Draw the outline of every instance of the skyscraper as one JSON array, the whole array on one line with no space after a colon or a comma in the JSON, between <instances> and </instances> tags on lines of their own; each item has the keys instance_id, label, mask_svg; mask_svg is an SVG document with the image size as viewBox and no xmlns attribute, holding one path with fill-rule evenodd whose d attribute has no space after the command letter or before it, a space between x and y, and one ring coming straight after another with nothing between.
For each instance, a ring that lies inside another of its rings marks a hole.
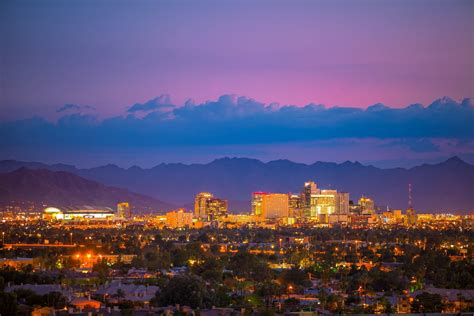
<instances>
[{"instance_id":1,"label":"skyscraper","mask_svg":"<svg viewBox=\"0 0 474 316\"><path fill-rule=\"evenodd\" d=\"M195 217L202 220L211 221L215 220L219 217L226 215L228 210L228 204L227 200L216 198L211 193L207 192L200 192L195 196L194 215Z\"/></svg>"},{"instance_id":2,"label":"skyscraper","mask_svg":"<svg viewBox=\"0 0 474 316\"><path fill-rule=\"evenodd\" d=\"M263 220L268 219L274 219L281 218L289 216L289 199L288 194L277 193L257 192L253 192L252 195L252 214L258 218Z\"/></svg>"},{"instance_id":3,"label":"skyscraper","mask_svg":"<svg viewBox=\"0 0 474 316\"><path fill-rule=\"evenodd\" d=\"M316 216L315 202L314 198L320 191L317 187L316 183L312 181L307 181L304 185L301 195L301 207L304 217L311 218L315 216Z\"/></svg>"},{"instance_id":4,"label":"skyscraper","mask_svg":"<svg viewBox=\"0 0 474 316\"><path fill-rule=\"evenodd\" d=\"M336 208L335 213L338 214L348 214L349 212L349 193L347 192L338 192L336 196Z\"/></svg>"},{"instance_id":5,"label":"skyscraper","mask_svg":"<svg viewBox=\"0 0 474 316\"><path fill-rule=\"evenodd\" d=\"M226 215L228 210L228 204L227 200L212 197L212 198L208 199L207 201L206 212L206 216L208 221L212 221L217 219Z\"/></svg>"},{"instance_id":6,"label":"skyscraper","mask_svg":"<svg viewBox=\"0 0 474 316\"><path fill-rule=\"evenodd\" d=\"M319 194L314 195L312 199L312 203L314 210L312 216L317 218L318 222L323 223L328 223L328 215L335 213L336 209L337 190L321 190Z\"/></svg>"},{"instance_id":7,"label":"skyscraper","mask_svg":"<svg viewBox=\"0 0 474 316\"><path fill-rule=\"evenodd\" d=\"M289 201L289 217L294 217L300 219L302 216L303 215L301 211L301 199L300 195L296 194L290 194L288 195Z\"/></svg>"},{"instance_id":8,"label":"skyscraper","mask_svg":"<svg viewBox=\"0 0 474 316\"><path fill-rule=\"evenodd\" d=\"M205 217L207 204L208 199L212 198L213 196L211 193L207 192L200 192L195 196L194 211L194 217L199 219L203 219Z\"/></svg>"},{"instance_id":9,"label":"skyscraper","mask_svg":"<svg viewBox=\"0 0 474 316\"><path fill-rule=\"evenodd\" d=\"M252 195L251 210L251 214L254 216L261 217L263 212L262 207L263 209L263 197L268 194L267 192L263 192L257 191L259 192L253 192Z\"/></svg>"},{"instance_id":10,"label":"skyscraper","mask_svg":"<svg viewBox=\"0 0 474 316\"><path fill-rule=\"evenodd\" d=\"M266 219L274 219L279 218L288 217L289 213L289 209L288 196L287 194L275 193L264 195L263 200L263 217Z\"/></svg>"},{"instance_id":11,"label":"skyscraper","mask_svg":"<svg viewBox=\"0 0 474 316\"><path fill-rule=\"evenodd\" d=\"M315 182L311 181L306 181L308 182L305 182L302 193L302 205L306 207L309 207L311 203L311 195L317 194L318 192L317 185Z\"/></svg>"}]
</instances>

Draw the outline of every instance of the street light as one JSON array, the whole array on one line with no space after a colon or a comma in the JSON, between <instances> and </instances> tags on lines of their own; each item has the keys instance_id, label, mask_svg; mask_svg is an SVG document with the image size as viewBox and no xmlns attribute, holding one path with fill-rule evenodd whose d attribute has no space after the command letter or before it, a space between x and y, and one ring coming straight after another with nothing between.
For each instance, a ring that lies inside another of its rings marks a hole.
<instances>
[{"instance_id":1,"label":"street light","mask_svg":"<svg viewBox=\"0 0 474 316\"><path fill-rule=\"evenodd\" d=\"M5 242L5 232L2 232L2 243L4 246Z\"/></svg>"},{"instance_id":2,"label":"street light","mask_svg":"<svg viewBox=\"0 0 474 316\"><path fill-rule=\"evenodd\" d=\"M73 234L74 233L70 232L70 243L72 246L73 242Z\"/></svg>"}]
</instances>

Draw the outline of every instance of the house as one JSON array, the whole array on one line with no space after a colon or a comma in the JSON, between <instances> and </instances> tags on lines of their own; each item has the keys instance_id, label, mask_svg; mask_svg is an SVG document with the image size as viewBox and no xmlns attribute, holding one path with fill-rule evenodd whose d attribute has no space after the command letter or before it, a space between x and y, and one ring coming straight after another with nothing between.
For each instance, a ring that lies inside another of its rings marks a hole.
<instances>
[{"instance_id":1,"label":"house","mask_svg":"<svg viewBox=\"0 0 474 316\"><path fill-rule=\"evenodd\" d=\"M158 286L152 286L136 284L125 284L120 281L114 281L100 287L94 294L99 296L104 297L110 301L115 301L124 300L143 303L148 304L151 299L155 297L156 292L160 290Z\"/></svg>"}]
</instances>

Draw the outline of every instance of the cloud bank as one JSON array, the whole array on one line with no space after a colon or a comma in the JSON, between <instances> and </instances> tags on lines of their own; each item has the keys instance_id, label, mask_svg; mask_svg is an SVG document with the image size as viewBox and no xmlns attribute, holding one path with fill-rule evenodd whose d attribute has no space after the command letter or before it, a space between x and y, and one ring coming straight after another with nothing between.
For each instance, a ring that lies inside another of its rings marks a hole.
<instances>
[{"instance_id":1,"label":"cloud bank","mask_svg":"<svg viewBox=\"0 0 474 316\"><path fill-rule=\"evenodd\" d=\"M459 102L446 97L437 100L425 107L419 104L410 105L404 108L391 108L381 104L371 106L366 109L343 107L326 107L322 105L311 104L301 107L290 105L266 104L244 96L224 95L215 100L198 104L188 101L182 106L172 105L169 96L163 95L144 103L137 103L128 108L124 115L107 118L101 120L89 114L75 113L64 115L55 122L50 122L39 117L18 121L5 122L0 125L0 130L3 136L0 141L0 146L14 145L66 145L70 146L87 145L140 147L145 146L214 145L284 143L299 141L309 141L342 138L376 138L380 139L397 138L403 139L448 138L467 140L474 138L474 106L471 98L467 98ZM406 145L422 151L436 150L435 146L424 140L414 142L403 140ZM59 110L71 108L78 110L80 106L66 105ZM144 114L141 118L136 112Z\"/></svg>"}]
</instances>

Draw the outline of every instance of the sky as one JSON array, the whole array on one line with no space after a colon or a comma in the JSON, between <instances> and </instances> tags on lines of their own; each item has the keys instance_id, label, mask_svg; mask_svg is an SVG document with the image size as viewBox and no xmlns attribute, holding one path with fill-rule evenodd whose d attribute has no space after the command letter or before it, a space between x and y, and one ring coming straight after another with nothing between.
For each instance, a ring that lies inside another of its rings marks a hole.
<instances>
[{"instance_id":1,"label":"sky","mask_svg":"<svg viewBox=\"0 0 474 316\"><path fill-rule=\"evenodd\" d=\"M384 1L278 1L20 1L4 0L0 4L0 158L94 166L111 163L126 167L133 165L148 167L164 162L207 162L223 156L251 157L263 160L286 159L308 163L319 160L340 162L351 160L384 167L403 166L439 161L455 154L474 163L473 106L474 80L474 1Z\"/></svg>"}]
</instances>

